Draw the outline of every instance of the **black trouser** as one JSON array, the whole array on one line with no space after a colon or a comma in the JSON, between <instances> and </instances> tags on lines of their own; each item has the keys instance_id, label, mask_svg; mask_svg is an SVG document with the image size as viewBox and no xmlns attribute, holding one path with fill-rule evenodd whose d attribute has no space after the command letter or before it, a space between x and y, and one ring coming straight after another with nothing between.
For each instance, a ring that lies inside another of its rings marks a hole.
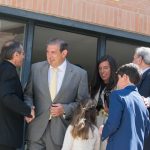
<instances>
[{"instance_id":1,"label":"black trouser","mask_svg":"<svg viewBox=\"0 0 150 150\"><path fill-rule=\"evenodd\" d=\"M0 145L0 150L16 150L16 148L5 146L4 145Z\"/></svg>"}]
</instances>

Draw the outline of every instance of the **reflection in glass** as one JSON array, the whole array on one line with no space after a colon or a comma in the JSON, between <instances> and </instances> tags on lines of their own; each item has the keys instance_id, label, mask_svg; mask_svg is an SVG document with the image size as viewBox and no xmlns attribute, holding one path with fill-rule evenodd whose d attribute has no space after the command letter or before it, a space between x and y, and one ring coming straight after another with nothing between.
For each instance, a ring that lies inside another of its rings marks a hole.
<instances>
[{"instance_id":1,"label":"reflection in glass","mask_svg":"<svg viewBox=\"0 0 150 150\"><path fill-rule=\"evenodd\" d=\"M23 43L24 38L24 34L25 24L20 23L16 22L8 21L0 19L0 50L4 42L10 40L15 39Z\"/></svg>"},{"instance_id":2,"label":"reflection in glass","mask_svg":"<svg viewBox=\"0 0 150 150\"><path fill-rule=\"evenodd\" d=\"M68 60L72 63L77 65L83 68L88 72L89 79L90 81L92 77L94 72L96 60L97 44L97 38L80 34L73 33L64 31L57 30L49 28L36 26L35 29L33 46L32 57L32 63L34 63L40 61L46 60L46 45L47 41L51 38L59 38L65 40L69 45L69 49Z\"/></svg>"},{"instance_id":3,"label":"reflection in glass","mask_svg":"<svg viewBox=\"0 0 150 150\"><path fill-rule=\"evenodd\" d=\"M2 47L2 46L6 41L14 39L20 41L22 44L24 40L24 38L25 24L16 22L9 21L1 19L0 20L0 51ZM18 73L20 74L21 70L21 68L17 68Z\"/></svg>"},{"instance_id":4,"label":"reflection in glass","mask_svg":"<svg viewBox=\"0 0 150 150\"><path fill-rule=\"evenodd\" d=\"M126 42L122 40L121 42L121 40L119 41L115 40L117 41L113 40L107 40L106 45L106 54L108 54L114 57L117 62L119 65L119 66L124 64L132 62L134 52L137 47L141 46L142 45L137 42Z\"/></svg>"}]
</instances>

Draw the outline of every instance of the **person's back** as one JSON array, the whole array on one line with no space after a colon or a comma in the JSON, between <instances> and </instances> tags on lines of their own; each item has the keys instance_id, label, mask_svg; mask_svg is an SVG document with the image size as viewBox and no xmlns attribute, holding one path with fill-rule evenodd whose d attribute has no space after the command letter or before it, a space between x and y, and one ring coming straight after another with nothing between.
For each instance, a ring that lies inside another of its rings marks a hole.
<instances>
[{"instance_id":1,"label":"person's back","mask_svg":"<svg viewBox=\"0 0 150 150\"><path fill-rule=\"evenodd\" d=\"M138 92L136 87L133 85L129 85L131 86L127 86L125 89L119 90L112 92L110 99L115 97L119 97L119 103L121 103L122 107L122 115L121 122L115 122L115 124L119 123L119 129L116 129L116 131L109 139L110 143L112 143L111 140L113 141L113 147L112 144L109 144L109 148L108 146L107 149L116 150L116 149L121 150L119 149L130 150L143 150L144 138L145 134L147 134L147 130L148 125L147 123L148 115L149 115L147 110L146 110L141 96ZM116 108L117 110L117 106L115 106ZM117 113L116 116L117 118Z\"/></svg>"},{"instance_id":2,"label":"person's back","mask_svg":"<svg viewBox=\"0 0 150 150\"><path fill-rule=\"evenodd\" d=\"M100 140L99 133L98 134L98 129L95 125L94 127L93 125L94 129L92 132L91 128L88 133L89 137L88 139L83 139L79 137L74 139L71 134L70 134L73 128L73 126L69 125L68 130L67 128L65 140L67 141L65 145L64 143L62 150L94 150L92 149L97 150L99 150L98 144ZM93 147L97 146L97 149L96 149Z\"/></svg>"},{"instance_id":3,"label":"person's back","mask_svg":"<svg viewBox=\"0 0 150 150\"><path fill-rule=\"evenodd\" d=\"M24 103L23 93L22 88L18 74L16 70L16 67L21 67L23 61L24 55L24 51L22 46L18 41L10 40L12 41L7 41L3 46L1 50L0 57L1 57L0 70L0 150L14 150L22 146L23 138L24 119L24 115L30 117L31 115L31 108Z\"/></svg>"},{"instance_id":4,"label":"person's back","mask_svg":"<svg viewBox=\"0 0 150 150\"><path fill-rule=\"evenodd\" d=\"M4 61L0 63L0 101L0 139L0 144L4 145L7 143L11 146L17 145L22 142L22 139L18 139L18 136L16 136L17 131L15 131L15 129L19 129L22 132L18 132L18 134L21 138L23 135L23 118L22 116L14 111L11 111L9 108L9 104L6 103L10 102L7 100L7 97L8 93L14 92L14 94L17 94L20 99L23 99L23 93L21 89L21 86L19 81L19 76L17 80L12 80L12 78L16 78L17 79L17 72L15 72L15 70L12 64L6 61ZM14 84L16 88L12 89L7 86L9 85L11 85L9 84ZM11 125L7 123L7 122L11 122ZM11 129L12 133L9 133L11 131L7 129ZM17 119L18 123L16 125L16 121ZM6 138L5 138L7 134L8 137ZM10 134L12 135L12 136L8 136ZM5 80L8 80L7 83ZM13 136L13 138L13 139L10 138ZM9 82L8 85L7 84L8 81ZM13 98L12 96L12 100L13 102ZM11 72L11 76L10 74ZM12 103L11 101L10 103ZM13 105L12 107L14 107ZM8 142L9 140L9 144Z\"/></svg>"},{"instance_id":5,"label":"person's back","mask_svg":"<svg viewBox=\"0 0 150 150\"><path fill-rule=\"evenodd\" d=\"M110 103L109 116L102 133L102 140L104 140L109 137L107 146L107 150L143 150L144 138L149 135L150 126L149 113L145 106L141 96L138 91L136 86L134 85L137 84L140 80L140 74L136 65L132 64L127 64L120 67L117 72L118 78L117 86L118 90L113 91L110 96Z\"/></svg>"}]
</instances>

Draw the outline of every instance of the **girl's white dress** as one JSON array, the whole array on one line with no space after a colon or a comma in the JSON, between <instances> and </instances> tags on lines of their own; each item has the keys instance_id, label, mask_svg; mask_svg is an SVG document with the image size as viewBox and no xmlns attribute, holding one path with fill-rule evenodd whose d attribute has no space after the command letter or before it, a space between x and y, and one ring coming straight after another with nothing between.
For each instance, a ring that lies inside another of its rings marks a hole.
<instances>
[{"instance_id":1,"label":"girl's white dress","mask_svg":"<svg viewBox=\"0 0 150 150\"><path fill-rule=\"evenodd\" d=\"M85 140L84 140L80 138L75 138L75 140L72 136L71 132L73 127L70 125L69 125L66 132L64 140L63 146L61 150L99 150L100 142L100 137L98 129L95 125L94 127L94 131L92 132L90 129L89 132L89 139Z\"/></svg>"}]
</instances>

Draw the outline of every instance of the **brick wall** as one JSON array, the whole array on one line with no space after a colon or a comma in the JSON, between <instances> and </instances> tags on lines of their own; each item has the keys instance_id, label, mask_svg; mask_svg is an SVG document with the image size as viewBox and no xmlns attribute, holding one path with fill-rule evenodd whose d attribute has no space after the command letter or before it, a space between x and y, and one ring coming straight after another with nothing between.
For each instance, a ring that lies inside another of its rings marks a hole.
<instances>
[{"instance_id":1,"label":"brick wall","mask_svg":"<svg viewBox=\"0 0 150 150\"><path fill-rule=\"evenodd\" d=\"M118 1L112 0L0 0L0 5L2 5L21 9L40 13L44 14L51 15L78 21L85 22L102 26L124 30L132 32L140 33L141 34L150 35L150 0L122 0Z\"/></svg>"}]
</instances>

